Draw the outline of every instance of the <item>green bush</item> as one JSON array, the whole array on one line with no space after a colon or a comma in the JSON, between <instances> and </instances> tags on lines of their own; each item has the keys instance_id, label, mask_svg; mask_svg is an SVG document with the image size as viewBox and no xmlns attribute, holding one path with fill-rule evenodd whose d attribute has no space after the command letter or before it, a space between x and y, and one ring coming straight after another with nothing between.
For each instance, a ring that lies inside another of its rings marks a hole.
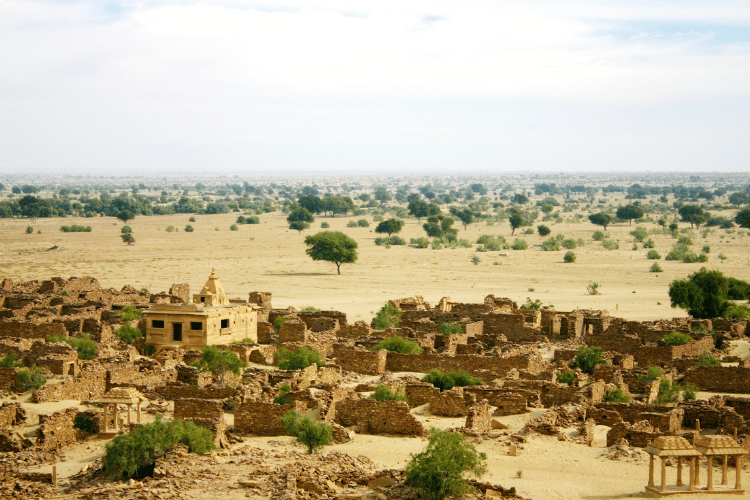
<instances>
[{"instance_id":1,"label":"green bush","mask_svg":"<svg viewBox=\"0 0 750 500\"><path fill-rule=\"evenodd\" d=\"M193 226L191 225L186 225L184 229L185 232L193 232L194 230Z\"/></svg>"},{"instance_id":2,"label":"green bush","mask_svg":"<svg viewBox=\"0 0 750 500\"><path fill-rule=\"evenodd\" d=\"M574 249L578 246L576 240L570 239L564 239L561 243L562 247L568 249Z\"/></svg>"},{"instance_id":3,"label":"green bush","mask_svg":"<svg viewBox=\"0 0 750 500\"><path fill-rule=\"evenodd\" d=\"M614 250L619 249L619 245L617 242L607 239L606 239L602 241L602 247L608 250Z\"/></svg>"},{"instance_id":4,"label":"green bush","mask_svg":"<svg viewBox=\"0 0 750 500\"><path fill-rule=\"evenodd\" d=\"M442 323L438 330L438 334L443 335L447 335L464 334L465 332L464 328L461 324L446 323Z\"/></svg>"},{"instance_id":5,"label":"green bush","mask_svg":"<svg viewBox=\"0 0 750 500\"><path fill-rule=\"evenodd\" d=\"M649 269L650 272L659 273L659 272L663 272L663 270L660 265L656 262L654 262Z\"/></svg>"},{"instance_id":6,"label":"green bush","mask_svg":"<svg viewBox=\"0 0 750 500\"><path fill-rule=\"evenodd\" d=\"M575 372L568 370L560 372L556 374L557 383L564 384L571 386L576 379Z\"/></svg>"},{"instance_id":7,"label":"green bush","mask_svg":"<svg viewBox=\"0 0 750 500\"><path fill-rule=\"evenodd\" d=\"M506 245L506 241L504 237L500 236L494 237L490 235L482 235L477 239L476 243L483 246L486 251L498 251L503 249Z\"/></svg>"},{"instance_id":8,"label":"green bush","mask_svg":"<svg viewBox=\"0 0 750 500\"><path fill-rule=\"evenodd\" d=\"M391 352L395 352L403 354L420 354L422 351L417 342L403 338L404 337L393 336L384 339L370 349L373 351L384 349Z\"/></svg>"},{"instance_id":9,"label":"green bush","mask_svg":"<svg viewBox=\"0 0 750 500\"><path fill-rule=\"evenodd\" d=\"M322 222L321 224L321 228L330 228L330 224L327 222Z\"/></svg>"},{"instance_id":10,"label":"green bush","mask_svg":"<svg viewBox=\"0 0 750 500\"><path fill-rule=\"evenodd\" d=\"M559 251L560 249L560 241L557 239L553 238L549 238L549 239L543 242L541 246L542 250L545 251Z\"/></svg>"},{"instance_id":11,"label":"green bush","mask_svg":"<svg viewBox=\"0 0 750 500\"><path fill-rule=\"evenodd\" d=\"M128 344L130 344L138 338L142 337L142 333L140 329L127 324L120 327L114 332L120 340Z\"/></svg>"},{"instance_id":12,"label":"green bush","mask_svg":"<svg viewBox=\"0 0 750 500\"><path fill-rule=\"evenodd\" d=\"M726 318L730 318L745 319L750 318L750 307L746 305L742 305L729 303L726 307L722 315L722 316Z\"/></svg>"},{"instance_id":13,"label":"green bush","mask_svg":"<svg viewBox=\"0 0 750 500\"><path fill-rule=\"evenodd\" d=\"M236 341L232 342L232 345L253 345L256 343L254 339L250 338L243 338L243 339Z\"/></svg>"},{"instance_id":14,"label":"green bush","mask_svg":"<svg viewBox=\"0 0 750 500\"><path fill-rule=\"evenodd\" d=\"M357 222L358 227L368 227L370 226L369 222L365 219L359 219Z\"/></svg>"},{"instance_id":15,"label":"green bush","mask_svg":"<svg viewBox=\"0 0 750 500\"><path fill-rule=\"evenodd\" d=\"M710 253L710 246L708 245L704 245L702 249L702 252L706 254Z\"/></svg>"},{"instance_id":16,"label":"green bush","mask_svg":"<svg viewBox=\"0 0 750 500\"><path fill-rule=\"evenodd\" d=\"M351 220L347 223L346 227L351 228L359 227L356 221L352 220Z\"/></svg>"},{"instance_id":17,"label":"green bush","mask_svg":"<svg viewBox=\"0 0 750 500\"><path fill-rule=\"evenodd\" d=\"M291 386L287 383L283 383L279 388L279 395L274 398L273 402L277 404L285 405L289 405L293 404L293 401L289 395L291 391Z\"/></svg>"},{"instance_id":18,"label":"green bush","mask_svg":"<svg viewBox=\"0 0 750 500\"><path fill-rule=\"evenodd\" d=\"M296 437L298 442L306 446L309 455L319 450L325 445L330 444L332 440L332 427L326 423L314 421L308 416L303 417L295 410L291 410L284 415L281 422L285 428L286 432Z\"/></svg>"},{"instance_id":19,"label":"green bush","mask_svg":"<svg viewBox=\"0 0 750 500\"><path fill-rule=\"evenodd\" d=\"M643 243L643 248L647 249L651 249L655 248L655 244L653 240L651 239L649 239Z\"/></svg>"},{"instance_id":20,"label":"green bush","mask_svg":"<svg viewBox=\"0 0 750 500\"><path fill-rule=\"evenodd\" d=\"M406 245L406 241L402 238L396 235L388 237L378 237L374 239L375 244L379 246L391 246L391 245L395 246Z\"/></svg>"},{"instance_id":21,"label":"green bush","mask_svg":"<svg viewBox=\"0 0 750 500\"><path fill-rule=\"evenodd\" d=\"M91 226L72 225L70 226L61 226L60 230L67 233L70 232L91 232L92 230Z\"/></svg>"},{"instance_id":22,"label":"green bush","mask_svg":"<svg viewBox=\"0 0 750 500\"><path fill-rule=\"evenodd\" d=\"M597 282L593 282L587 286L587 293L590 295L598 295L600 294L599 290L600 286Z\"/></svg>"},{"instance_id":23,"label":"green bush","mask_svg":"<svg viewBox=\"0 0 750 500\"><path fill-rule=\"evenodd\" d=\"M601 348L592 346L590 347L580 347L576 353L573 365L574 368L578 368L585 373L592 374L596 366L600 364L605 364L605 362L601 356Z\"/></svg>"},{"instance_id":24,"label":"green bush","mask_svg":"<svg viewBox=\"0 0 750 500\"><path fill-rule=\"evenodd\" d=\"M663 405L676 402L678 401L680 393L682 390L680 386L676 384L671 380L665 378L661 380L658 395L655 401L656 404Z\"/></svg>"},{"instance_id":25,"label":"green bush","mask_svg":"<svg viewBox=\"0 0 750 500\"><path fill-rule=\"evenodd\" d=\"M85 334L80 338L70 338L62 336L53 336L48 338L47 342L53 343L56 342L63 342L67 343L76 349L79 358L85 360L90 360L95 358L98 353L98 349L96 343L92 340L90 338L89 334Z\"/></svg>"},{"instance_id":26,"label":"green bush","mask_svg":"<svg viewBox=\"0 0 750 500\"><path fill-rule=\"evenodd\" d=\"M321 358L320 353L316 350L306 347L301 347L294 352L282 346L276 353L279 368L285 370L292 370L303 369L315 363L319 367L325 366L325 362Z\"/></svg>"},{"instance_id":27,"label":"green bush","mask_svg":"<svg viewBox=\"0 0 750 500\"><path fill-rule=\"evenodd\" d=\"M27 226L25 231L27 235L28 234L32 234L34 230L33 227L33 226L28 225L30 226Z\"/></svg>"},{"instance_id":28,"label":"green bush","mask_svg":"<svg viewBox=\"0 0 750 500\"><path fill-rule=\"evenodd\" d=\"M432 384L443 392L454 387L460 387L476 385L481 385L482 380L471 376L470 374L462 370L451 370L444 372L434 369L424 377L421 380Z\"/></svg>"},{"instance_id":29,"label":"green bush","mask_svg":"<svg viewBox=\"0 0 750 500\"><path fill-rule=\"evenodd\" d=\"M665 256L665 260L672 261L677 261L684 260L685 257L690 251L688 246L683 244L675 243L669 253Z\"/></svg>"},{"instance_id":30,"label":"green bush","mask_svg":"<svg viewBox=\"0 0 750 500\"><path fill-rule=\"evenodd\" d=\"M94 421L82 414L79 414L75 416L73 428L78 429L84 432L91 434L95 433L95 429L96 429Z\"/></svg>"},{"instance_id":31,"label":"green bush","mask_svg":"<svg viewBox=\"0 0 750 500\"><path fill-rule=\"evenodd\" d=\"M646 257L650 260L657 260L661 259L661 254L657 251L653 249L648 251Z\"/></svg>"},{"instance_id":32,"label":"green bush","mask_svg":"<svg viewBox=\"0 0 750 500\"><path fill-rule=\"evenodd\" d=\"M717 359L713 357L710 353L706 352L700 356L696 362L696 366L721 366L721 362Z\"/></svg>"},{"instance_id":33,"label":"green bush","mask_svg":"<svg viewBox=\"0 0 750 500\"><path fill-rule=\"evenodd\" d=\"M124 225L121 229L121 233L124 234L128 233L132 233L132 229L130 226Z\"/></svg>"},{"instance_id":34,"label":"green bush","mask_svg":"<svg viewBox=\"0 0 750 500\"><path fill-rule=\"evenodd\" d=\"M544 237L548 236L551 232L550 228L548 226L544 225L540 225L537 227L537 231L540 236Z\"/></svg>"},{"instance_id":35,"label":"green bush","mask_svg":"<svg viewBox=\"0 0 750 500\"><path fill-rule=\"evenodd\" d=\"M45 373L43 369L34 365L33 367L21 370L16 374L17 382L22 391L26 391L33 388L38 389L42 387L47 381Z\"/></svg>"},{"instance_id":36,"label":"green bush","mask_svg":"<svg viewBox=\"0 0 750 500\"><path fill-rule=\"evenodd\" d=\"M514 250L524 250L528 248L528 244L525 240L518 238L512 243L511 248Z\"/></svg>"},{"instance_id":37,"label":"green bush","mask_svg":"<svg viewBox=\"0 0 750 500\"><path fill-rule=\"evenodd\" d=\"M427 432L428 444L426 450L416 455L412 454L411 459L406 468L406 484L418 490L420 497L425 500L441 500L445 498L461 498L474 490L473 485L463 477L467 474L480 478L486 471L486 454L477 452L474 446L468 442L463 434L433 428Z\"/></svg>"},{"instance_id":38,"label":"green bush","mask_svg":"<svg viewBox=\"0 0 750 500\"><path fill-rule=\"evenodd\" d=\"M211 373L218 374L223 376L226 372L230 372L239 375L241 371L248 364L239 358L235 352L228 350L223 350L216 346L206 346L201 349L201 358L193 362L192 365L202 371L210 371Z\"/></svg>"},{"instance_id":39,"label":"green bush","mask_svg":"<svg viewBox=\"0 0 750 500\"><path fill-rule=\"evenodd\" d=\"M652 365L648 367L646 377L641 381L646 382L650 382L655 380L663 376L664 372L662 368L658 366Z\"/></svg>"},{"instance_id":40,"label":"green bush","mask_svg":"<svg viewBox=\"0 0 750 500\"><path fill-rule=\"evenodd\" d=\"M419 237L421 238L411 238L410 241L410 245L417 247L415 248L423 249L428 248L430 243L428 239L424 237Z\"/></svg>"},{"instance_id":41,"label":"green bush","mask_svg":"<svg viewBox=\"0 0 750 500\"><path fill-rule=\"evenodd\" d=\"M239 229L237 224L232 224L230 227L230 231L238 231L238 229Z\"/></svg>"},{"instance_id":42,"label":"green bush","mask_svg":"<svg viewBox=\"0 0 750 500\"><path fill-rule=\"evenodd\" d=\"M384 306L377 312L373 320L375 330L384 330L390 326L397 327L402 317L402 312L390 302L386 302Z\"/></svg>"},{"instance_id":43,"label":"green bush","mask_svg":"<svg viewBox=\"0 0 750 500\"><path fill-rule=\"evenodd\" d=\"M144 344L143 348L145 356L151 356L156 352L156 348L155 345L151 344Z\"/></svg>"},{"instance_id":44,"label":"green bush","mask_svg":"<svg viewBox=\"0 0 750 500\"><path fill-rule=\"evenodd\" d=\"M173 225L169 225L168 227L167 225L166 231L171 233L176 231L176 229Z\"/></svg>"},{"instance_id":45,"label":"green bush","mask_svg":"<svg viewBox=\"0 0 750 500\"><path fill-rule=\"evenodd\" d=\"M639 226L634 230L629 233L634 237L634 238L636 242L640 242L644 240L648 235L648 231L643 227Z\"/></svg>"},{"instance_id":46,"label":"green bush","mask_svg":"<svg viewBox=\"0 0 750 500\"><path fill-rule=\"evenodd\" d=\"M281 326L282 325L287 322L291 320L290 319L282 316L277 316L273 321L272 323L275 333L279 333Z\"/></svg>"},{"instance_id":47,"label":"green bush","mask_svg":"<svg viewBox=\"0 0 750 500\"><path fill-rule=\"evenodd\" d=\"M378 385L374 393L370 397L378 401L384 401L388 400L397 401L407 401L406 397L401 390L394 392L389 386L385 385Z\"/></svg>"},{"instance_id":48,"label":"green bush","mask_svg":"<svg viewBox=\"0 0 750 500\"><path fill-rule=\"evenodd\" d=\"M105 445L106 455L102 464L104 474L109 477L120 479L125 479L136 475L139 469L151 465L160 457L167 453L178 444L186 445L190 452L202 455L214 448L211 431L205 428L199 427L191 422L186 423L178 419L170 422L164 422L158 414L155 422L134 428L130 433L117 436Z\"/></svg>"},{"instance_id":49,"label":"green bush","mask_svg":"<svg viewBox=\"0 0 750 500\"><path fill-rule=\"evenodd\" d=\"M683 390L683 400L696 400L696 394L699 390L699 388L693 384L689 383L685 383Z\"/></svg>"},{"instance_id":50,"label":"green bush","mask_svg":"<svg viewBox=\"0 0 750 500\"><path fill-rule=\"evenodd\" d=\"M0 368L18 367L22 367L24 365L18 361L18 356L13 353L7 355L0 359Z\"/></svg>"},{"instance_id":51,"label":"green bush","mask_svg":"<svg viewBox=\"0 0 750 500\"><path fill-rule=\"evenodd\" d=\"M693 339L691 336L680 332L673 331L663 337L666 346L677 346L686 344L692 341Z\"/></svg>"},{"instance_id":52,"label":"green bush","mask_svg":"<svg viewBox=\"0 0 750 500\"><path fill-rule=\"evenodd\" d=\"M576 255L573 251L568 251L564 256L564 262L568 263L572 263L576 261Z\"/></svg>"},{"instance_id":53,"label":"green bush","mask_svg":"<svg viewBox=\"0 0 750 500\"><path fill-rule=\"evenodd\" d=\"M592 235L592 239L595 241L603 241L607 236L604 232L597 230Z\"/></svg>"},{"instance_id":54,"label":"green bush","mask_svg":"<svg viewBox=\"0 0 750 500\"><path fill-rule=\"evenodd\" d=\"M259 217L257 216L249 216L245 218L245 224L259 224Z\"/></svg>"},{"instance_id":55,"label":"green bush","mask_svg":"<svg viewBox=\"0 0 750 500\"><path fill-rule=\"evenodd\" d=\"M631 400L630 396L625 393L620 387L615 389L606 391L604 398L604 402L623 403L629 403Z\"/></svg>"},{"instance_id":56,"label":"green bush","mask_svg":"<svg viewBox=\"0 0 750 500\"><path fill-rule=\"evenodd\" d=\"M191 216L189 219L189 222L196 222L196 221L195 217Z\"/></svg>"}]
</instances>

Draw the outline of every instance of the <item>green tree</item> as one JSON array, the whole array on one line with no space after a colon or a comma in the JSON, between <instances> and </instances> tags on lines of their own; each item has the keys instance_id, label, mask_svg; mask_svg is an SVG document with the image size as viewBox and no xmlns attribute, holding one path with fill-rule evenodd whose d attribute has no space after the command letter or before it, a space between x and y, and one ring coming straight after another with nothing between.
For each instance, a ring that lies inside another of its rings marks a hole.
<instances>
[{"instance_id":1,"label":"green tree","mask_svg":"<svg viewBox=\"0 0 750 500\"><path fill-rule=\"evenodd\" d=\"M625 206L619 207L616 212L617 218L624 220L629 220L629 225L632 225L632 219L638 219L644 216L644 212L642 208L638 205L630 204Z\"/></svg>"},{"instance_id":2,"label":"green tree","mask_svg":"<svg viewBox=\"0 0 750 500\"><path fill-rule=\"evenodd\" d=\"M335 264L337 268L337 272L340 276L340 265L344 263L355 263L358 257L356 250L358 245L355 241L341 232L333 231L324 231L313 235L307 236L304 241L307 246L306 252L313 260L317 261L322 260L331 262Z\"/></svg>"},{"instance_id":3,"label":"green tree","mask_svg":"<svg viewBox=\"0 0 750 500\"><path fill-rule=\"evenodd\" d=\"M298 230L299 234L301 234L301 231L309 228L310 224L306 222L302 221L294 221L290 223L289 228L290 229L294 230Z\"/></svg>"},{"instance_id":4,"label":"green tree","mask_svg":"<svg viewBox=\"0 0 750 500\"><path fill-rule=\"evenodd\" d=\"M538 234L543 237L544 237L548 236L551 232L550 228L548 226L544 225L538 225L537 228Z\"/></svg>"},{"instance_id":5,"label":"green tree","mask_svg":"<svg viewBox=\"0 0 750 500\"><path fill-rule=\"evenodd\" d=\"M454 221L453 217L441 214L431 216L427 219L427 223L423 224L423 228L426 232L428 236L439 238L445 237L450 240L456 239L457 234L457 230L452 227Z\"/></svg>"},{"instance_id":6,"label":"green tree","mask_svg":"<svg viewBox=\"0 0 750 500\"><path fill-rule=\"evenodd\" d=\"M142 333L139 328L126 324L118 328L114 333L125 343L130 344L136 339L142 337Z\"/></svg>"},{"instance_id":7,"label":"green tree","mask_svg":"<svg viewBox=\"0 0 750 500\"><path fill-rule=\"evenodd\" d=\"M282 346L276 353L278 367L283 370L294 370L303 369L315 363L318 367L325 366L325 363L322 359L320 353L316 350L306 347L299 347L296 351L292 351Z\"/></svg>"},{"instance_id":8,"label":"green tree","mask_svg":"<svg viewBox=\"0 0 750 500\"><path fill-rule=\"evenodd\" d=\"M510 225L512 230L511 235L512 237L516 229L524 225L524 221L523 217L520 213L516 212L510 215L509 220Z\"/></svg>"},{"instance_id":9,"label":"green tree","mask_svg":"<svg viewBox=\"0 0 750 500\"><path fill-rule=\"evenodd\" d=\"M131 233L123 233L120 235L124 243L127 243L128 245L132 245L135 243L135 239L133 234Z\"/></svg>"},{"instance_id":10,"label":"green tree","mask_svg":"<svg viewBox=\"0 0 750 500\"><path fill-rule=\"evenodd\" d=\"M16 354L12 353L7 355L0 359L0 368L17 367L22 367L23 363L19 362Z\"/></svg>"},{"instance_id":11,"label":"green tree","mask_svg":"<svg viewBox=\"0 0 750 500\"><path fill-rule=\"evenodd\" d=\"M314 221L314 217L310 211L303 207L299 206L290 212L287 218L287 222L291 223L296 222L300 222L311 223Z\"/></svg>"},{"instance_id":12,"label":"green tree","mask_svg":"<svg viewBox=\"0 0 750 500\"><path fill-rule=\"evenodd\" d=\"M708 221L710 214L706 212L698 205L683 205L678 211L683 221L690 223L692 229L693 225L698 230L700 225Z\"/></svg>"},{"instance_id":13,"label":"green tree","mask_svg":"<svg viewBox=\"0 0 750 500\"><path fill-rule=\"evenodd\" d=\"M735 217L735 222L741 227L745 228L750 229L750 208L746 208L738 212Z\"/></svg>"},{"instance_id":14,"label":"green tree","mask_svg":"<svg viewBox=\"0 0 750 500\"><path fill-rule=\"evenodd\" d=\"M512 202L518 204L524 204L528 203L529 199L528 198L525 194L521 193L517 193L512 197Z\"/></svg>"},{"instance_id":15,"label":"green tree","mask_svg":"<svg viewBox=\"0 0 750 500\"><path fill-rule=\"evenodd\" d=\"M404 221L396 218L393 218L380 222L376 228L375 227L375 232L380 234L387 233L389 237L394 233L397 233L401 231L404 225Z\"/></svg>"},{"instance_id":16,"label":"green tree","mask_svg":"<svg viewBox=\"0 0 750 500\"><path fill-rule=\"evenodd\" d=\"M133 219L134 219L135 215L134 213L128 210L124 210L120 212L119 212L117 216L117 219L121 220L124 224L127 224L127 222Z\"/></svg>"},{"instance_id":17,"label":"green tree","mask_svg":"<svg viewBox=\"0 0 750 500\"><path fill-rule=\"evenodd\" d=\"M728 199L729 203L738 207L743 204L750 203L750 195L740 192L736 192L730 195Z\"/></svg>"},{"instance_id":18,"label":"green tree","mask_svg":"<svg viewBox=\"0 0 750 500\"><path fill-rule=\"evenodd\" d=\"M477 452L474 446L468 442L463 434L433 428L427 432L428 444L426 450L416 455L411 455L411 459L406 468L406 484L418 490L422 499L427 500L441 500L445 498L460 498L473 491L471 483L464 476L469 475L479 478L486 472L486 454Z\"/></svg>"},{"instance_id":19,"label":"green tree","mask_svg":"<svg viewBox=\"0 0 750 500\"><path fill-rule=\"evenodd\" d=\"M306 446L309 455L319 450L325 445L330 444L332 440L332 427L326 423L313 420L308 416L303 416L295 410L291 410L285 414L281 421L287 433L296 437L298 442Z\"/></svg>"},{"instance_id":20,"label":"green tree","mask_svg":"<svg viewBox=\"0 0 750 500\"><path fill-rule=\"evenodd\" d=\"M45 373L43 369L37 366L32 366L32 367L21 370L16 373L17 382L22 391L26 391L32 389L40 389L47 381Z\"/></svg>"},{"instance_id":21,"label":"green tree","mask_svg":"<svg viewBox=\"0 0 750 500\"><path fill-rule=\"evenodd\" d=\"M730 279L725 277L720 271L708 271L705 267L683 280L676 280L671 283L669 289L669 295L672 307L679 307L687 310L692 317L705 319L723 316L725 312L731 303L727 301L729 295Z\"/></svg>"},{"instance_id":22,"label":"green tree","mask_svg":"<svg viewBox=\"0 0 750 500\"><path fill-rule=\"evenodd\" d=\"M229 372L239 375L241 371L248 364L239 358L235 352L227 350L223 350L216 346L207 346L201 349L202 357L191 364L202 371L209 371L220 376L221 384L226 385L226 373Z\"/></svg>"},{"instance_id":23,"label":"green tree","mask_svg":"<svg viewBox=\"0 0 750 500\"><path fill-rule=\"evenodd\" d=\"M607 226L611 223L611 216L605 213L598 213L596 214L592 214L588 216L590 222L594 224L603 226L604 231L606 231Z\"/></svg>"},{"instance_id":24,"label":"green tree","mask_svg":"<svg viewBox=\"0 0 750 500\"><path fill-rule=\"evenodd\" d=\"M376 351L384 349L388 351L404 354L420 354L422 351L417 342L403 338L403 337L394 336L392 337L387 337L371 348L372 351Z\"/></svg>"},{"instance_id":25,"label":"green tree","mask_svg":"<svg viewBox=\"0 0 750 500\"><path fill-rule=\"evenodd\" d=\"M475 219L473 211L468 206L462 209L458 209L452 208L451 214L458 218L463 224L465 230L467 229L467 225L473 223Z\"/></svg>"},{"instance_id":26,"label":"green tree","mask_svg":"<svg viewBox=\"0 0 750 500\"><path fill-rule=\"evenodd\" d=\"M299 205L307 210L311 213L317 214L323 212L324 206L323 202L319 196L313 195L304 195L299 197L298 201Z\"/></svg>"},{"instance_id":27,"label":"green tree","mask_svg":"<svg viewBox=\"0 0 750 500\"><path fill-rule=\"evenodd\" d=\"M402 316L402 312L390 302L386 302L376 314L373 320L373 325L376 330L384 330L390 326L397 327Z\"/></svg>"},{"instance_id":28,"label":"green tree","mask_svg":"<svg viewBox=\"0 0 750 500\"><path fill-rule=\"evenodd\" d=\"M109 477L123 479L135 476L139 469L154 463L158 458L166 454L178 444L185 444L190 452L202 455L215 448L210 430L198 426L191 422L186 423L178 419L168 422L163 421L158 414L155 422L134 428L130 433L117 436L105 445L106 455L102 464L104 474Z\"/></svg>"},{"instance_id":29,"label":"green tree","mask_svg":"<svg viewBox=\"0 0 750 500\"><path fill-rule=\"evenodd\" d=\"M379 187L374 190L373 198L381 202L382 203L384 203L391 200L392 198L390 194L388 192L384 187Z\"/></svg>"},{"instance_id":30,"label":"green tree","mask_svg":"<svg viewBox=\"0 0 750 500\"><path fill-rule=\"evenodd\" d=\"M430 215L428 209L429 205L426 201L419 199L414 199L409 202L407 207L409 214L418 219L419 222L421 222L421 218L426 217Z\"/></svg>"},{"instance_id":31,"label":"green tree","mask_svg":"<svg viewBox=\"0 0 750 500\"><path fill-rule=\"evenodd\" d=\"M63 342L67 343L76 349L77 352L80 359L89 360L94 359L98 352L97 344L90 338L89 334L85 334L80 338L72 338L61 336L57 336L49 337L46 341L51 343L58 342Z\"/></svg>"}]
</instances>

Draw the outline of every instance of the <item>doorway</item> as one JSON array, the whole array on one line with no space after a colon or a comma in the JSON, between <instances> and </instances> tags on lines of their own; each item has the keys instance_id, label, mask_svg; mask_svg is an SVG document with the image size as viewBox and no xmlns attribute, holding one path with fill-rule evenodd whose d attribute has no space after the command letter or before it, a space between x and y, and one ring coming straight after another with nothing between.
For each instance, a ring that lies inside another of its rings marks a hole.
<instances>
[{"instance_id":1,"label":"doorway","mask_svg":"<svg viewBox=\"0 0 750 500\"><path fill-rule=\"evenodd\" d=\"M182 341L182 324L180 323L173 323L173 341Z\"/></svg>"}]
</instances>

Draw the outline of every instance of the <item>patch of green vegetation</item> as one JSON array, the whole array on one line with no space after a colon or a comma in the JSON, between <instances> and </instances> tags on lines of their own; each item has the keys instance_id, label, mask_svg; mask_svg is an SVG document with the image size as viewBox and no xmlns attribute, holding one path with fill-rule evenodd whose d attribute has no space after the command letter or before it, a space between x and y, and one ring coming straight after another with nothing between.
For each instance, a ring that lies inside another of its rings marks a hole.
<instances>
[{"instance_id":1,"label":"patch of green vegetation","mask_svg":"<svg viewBox=\"0 0 750 500\"><path fill-rule=\"evenodd\" d=\"M397 336L393 336L384 339L370 349L373 351L384 349L388 351L404 354L419 354L424 351L419 346L417 342Z\"/></svg>"},{"instance_id":2,"label":"patch of green vegetation","mask_svg":"<svg viewBox=\"0 0 750 500\"><path fill-rule=\"evenodd\" d=\"M306 347L299 347L296 351L292 351L282 346L276 353L278 367L283 370L294 370L303 369L314 364L318 367L326 366L322 359L320 354L317 350Z\"/></svg>"},{"instance_id":3,"label":"patch of green vegetation","mask_svg":"<svg viewBox=\"0 0 750 500\"><path fill-rule=\"evenodd\" d=\"M388 400L397 401L408 401L402 390L394 391L389 386L385 385L378 385L375 391L370 397L378 401L384 401Z\"/></svg>"},{"instance_id":4,"label":"patch of green vegetation","mask_svg":"<svg viewBox=\"0 0 750 500\"><path fill-rule=\"evenodd\" d=\"M421 380L432 384L442 391L445 391L458 386L462 387L482 384L482 380L474 377L462 370L450 370L445 372L435 369L433 369L424 377Z\"/></svg>"}]
</instances>

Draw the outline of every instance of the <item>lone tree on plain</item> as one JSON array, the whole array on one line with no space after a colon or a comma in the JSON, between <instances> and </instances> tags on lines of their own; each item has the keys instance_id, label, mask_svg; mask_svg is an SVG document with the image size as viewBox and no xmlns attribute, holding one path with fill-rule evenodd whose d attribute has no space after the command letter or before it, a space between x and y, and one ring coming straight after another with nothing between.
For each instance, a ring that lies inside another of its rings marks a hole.
<instances>
[{"instance_id":1,"label":"lone tree on plain","mask_svg":"<svg viewBox=\"0 0 750 500\"><path fill-rule=\"evenodd\" d=\"M123 210L125 211L122 211L117 215L117 219L121 220L124 224L127 224L127 222L135 218L135 214L134 214L128 210Z\"/></svg>"},{"instance_id":2,"label":"lone tree on plain","mask_svg":"<svg viewBox=\"0 0 750 500\"><path fill-rule=\"evenodd\" d=\"M737 305L729 301L728 298L745 299L750 298L750 294L741 290L750 290L750 286L745 281L725 277L722 272L716 270L710 271L704 267L692 274L686 280L676 280L671 283L669 289L669 295L672 307L679 307L687 310L690 315L696 318L707 319L718 317L738 317L736 313L740 312L740 317L747 312L747 306Z\"/></svg>"},{"instance_id":3,"label":"lone tree on plain","mask_svg":"<svg viewBox=\"0 0 750 500\"><path fill-rule=\"evenodd\" d=\"M123 242L129 244L127 245L132 245L135 243L135 239L132 233L122 233L121 236Z\"/></svg>"},{"instance_id":4,"label":"lone tree on plain","mask_svg":"<svg viewBox=\"0 0 750 500\"><path fill-rule=\"evenodd\" d=\"M475 219L474 218L474 212L470 208L466 207L460 210L454 208L451 210L451 214L458 218L463 224L465 230L467 229L467 225L473 223Z\"/></svg>"},{"instance_id":5,"label":"lone tree on plain","mask_svg":"<svg viewBox=\"0 0 750 500\"><path fill-rule=\"evenodd\" d=\"M427 223L423 224L423 228L426 232L428 236L438 238L445 237L449 239L455 239L458 231L452 227L454 220L453 218L442 214L438 215L430 216Z\"/></svg>"},{"instance_id":6,"label":"lone tree on plain","mask_svg":"<svg viewBox=\"0 0 750 500\"><path fill-rule=\"evenodd\" d=\"M299 206L291 211L287 218L287 222L291 223L296 222L300 222L311 223L314 221L314 217L311 212L307 209L303 207Z\"/></svg>"},{"instance_id":7,"label":"lone tree on plain","mask_svg":"<svg viewBox=\"0 0 750 500\"><path fill-rule=\"evenodd\" d=\"M421 222L421 218L429 216L429 205L426 201L419 199L415 199L408 202L408 212L414 217L418 219L418 222Z\"/></svg>"},{"instance_id":8,"label":"lone tree on plain","mask_svg":"<svg viewBox=\"0 0 750 500\"><path fill-rule=\"evenodd\" d=\"M698 205L685 205L680 207L678 211L683 221L690 223L692 229L694 224L697 230L700 225L708 221L710 214L706 212Z\"/></svg>"},{"instance_id":9,"label":"lone tree on plain","mask_svg":"<svg viewBox=\"0 0 750 500\"><path fill-rule=\"evenodd\" d=\"M406 484L415 488L420 492L420 498L427 500L441 500L445 498L460 498L473 491L472 484L463 476L467 474L480 478L486 471L486 454L478 452L472 444L467 441L465 435L447 430L441 430L433 428L427 432L428 442L426 450L413 456L406 468Z\"/></svg>"},{"instance_id":10,"label":"lone tree on plain","mask_svg":"<svg viewBox=\"0 0 750 500\"><path fill-rule=\"evenodd\" d=\"M611 216L607 214L603 213L598 213L596 214L592 214L588 217L590 222L594 224L603 226L604 231L606 231L607 226L611 223Z\"/></svg>"},{"instance_id":11,"label":"lone tree on plain","mask_svg":"<svg viewBox=\"0 0 750 500\"><path fill-rule=\"evenodd\" d=\"M301 234L301 231L309 228L310 224L306 222L302 221L294 221L290 223L289 228L294 230L298 230L299 234Z\"/></svg>"},{"instance_id":12,"label":"lone tree on plain","mask_svg":"<svg viewBox=\"0 0 750 500\"><path fill-rule=\"evenodd\" d=\"M342 233L337 231L324 231L313 235L307 236L304 241L307 246L306 253L314 260L322 260L334 263L337 267L337 272L340 276L340 265L344 263L352 263L356 262L358 255L356 251L358 245L353 239Z\"/></svg>"},{"instance_id":13,"label":"lone tree on plain","mask_svg":"<svg viewBox=\"0 0 750 500\"><path fill-rule=\"evenodd\" d=\"M402 229L405 221L394 218L389 219L379 223L375 230L375 232L380 234L387 233L389 237L394 233L399 233Z\"/></svg>"},{"instance_id":14,"label":"lone tree on plain","mask_svg":"<svg viewBox=\"0 0 750 500\"><path fill-rule=\"evenodd\" d=\"M617 208L616 214L617 218L625 220L629 220L629 225L632 225L632 220L641 218L644 214L643 210L639 205L630 204L625 206Z\"/></svg>"},{"instance_id":15,"label":"lone tree on plain","mask_svg":"<svg viewBox=\"0 0 750 500\"><path fill-rule=\"evenodd\" d=\"M520 213L516 212L511 214L509 218L509 222L512 230L511 235L512 237L516 229L522 226L524 222L523 216Z\"/></svg>"},{"instance_id":16,"label":"lone tree on plain","mask_svg":"<svg viewBox=\"0 0 750 500\"><path fill-rule=\"evenodd\" d=\"M735 217L735 222L741 227L750 229L750 208L746 208L738 212Z\"/></svg>"}]
</instances>

